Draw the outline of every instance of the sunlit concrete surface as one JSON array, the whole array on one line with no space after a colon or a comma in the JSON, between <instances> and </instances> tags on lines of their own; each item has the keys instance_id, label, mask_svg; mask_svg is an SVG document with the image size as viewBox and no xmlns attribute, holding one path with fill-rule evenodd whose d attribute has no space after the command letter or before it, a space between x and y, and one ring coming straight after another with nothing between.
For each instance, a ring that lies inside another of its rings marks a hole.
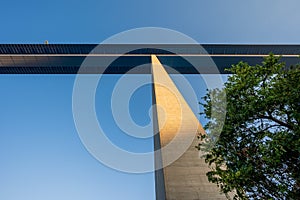
<instances>
[{"instance_id":1,"label":"sunlit concrete surface","mask_svg":"<svg viewBox=\"0 0 300 200\"><path fill-rule=\"evenodd\" d=\"M203 128L187 103L156 56L152 54L152 71L154 84L155 96L157 108L157 115L159 130L161 147L164 147L174 140L175 136L180 138L167 152L162 148L162 161L165 167L177 151L184 151L181 147L186 145L188 141L184 138L192 137L192 142L188 147L188 148L179 159L163 169L165 186L166 200L195 200L201 199L206 200L213 199L211 200L226 199L225 195L221 195L216 185L209 182L207 179L206 173L209 169L203 158L199 158L199 152L195 147L199 142L196 136L197 131L205 135Z\"/></svg>"}]
</instances>

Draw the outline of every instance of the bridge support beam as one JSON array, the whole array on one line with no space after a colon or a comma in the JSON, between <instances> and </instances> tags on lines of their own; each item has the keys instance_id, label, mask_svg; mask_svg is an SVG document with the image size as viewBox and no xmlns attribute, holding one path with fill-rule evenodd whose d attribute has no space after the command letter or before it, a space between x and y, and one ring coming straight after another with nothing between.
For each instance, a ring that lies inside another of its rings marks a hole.
<instances>
[{"instance_id":1,"label":"bridge support beam","mask_svg":"<svg viewBox=\"0 0 300 200\"><path fill-rule=\"evenodd\" d=\"M155 97L154 98L154 103L156 103L156 107L154 119L157 119L157 128L159 129L159 133L155 137L155 149L161 149L161 157L160 155L155 158L157 167L160 164L164 166L163 170L156 171L156 192L158 200L166 199L169 200L207 200L211 199L216 200L221 199L225 199L225 195L221 195L216 185L211 183L207 180L206 173L209 169L207 165L202 158L199 157L199 152L195 147L199 142L196 136L197 131L205 135L203 128L195 115L158 59L155 55L151 56L152 65L153 87ZM175 154L180 152L184 152L182 156L174 162L169 165L167 164L174 158ZM188 143L185 142L191 142L186 151L183 147ZM192 138L192 140L188 140L185 138Z\"/></svg>"}]
</instances>

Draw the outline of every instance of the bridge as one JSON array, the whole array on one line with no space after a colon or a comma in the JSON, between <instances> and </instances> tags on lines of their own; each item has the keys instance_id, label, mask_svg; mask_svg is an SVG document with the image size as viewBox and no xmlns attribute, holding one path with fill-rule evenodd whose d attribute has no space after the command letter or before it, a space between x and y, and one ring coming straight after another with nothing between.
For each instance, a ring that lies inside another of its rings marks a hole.
<instances>
[{"instance_id":1,"label":"bridge","mask_svg":"<svg viewBox=\"0 0 300 200\"><path fill-rule=\"evenodd\" d=\"M183 199L225 199L224 195L220 194L216 185L209 183L205 174L209 170L203 159L199 157L198 151L194 147L199 142L195 136L195 132L205 134L201 125L169 75L174 73L187 74L223 74L228 73L225 69L241 61L254 65L262 62L264 57L271 53L282 56L281 60L288 65L294 65L299 63L300 45L231 45L207 44L202 46L193 44L159 44L155 45L129 44L104 44L99 48L94 44L0 44L0 74L100 74L123 74L127 73L140 74L152 74L153 84L153 103L164 110L157 109L153 111L154 123L154 130L159 129L159 134L154 135L154 149L160 149L170 143L174 138L178 137L172 151L181 151L182 139L191 135L194 137L190 146L179 159L167 166L155 172L156 199L160 200ZM164 166L170 159L169 152L162 151L155 159L155 166ZM131 70L138 66L143 66L136 70ZM86 58L92 61L85 63Z\"/></svg>"}]
</instances>

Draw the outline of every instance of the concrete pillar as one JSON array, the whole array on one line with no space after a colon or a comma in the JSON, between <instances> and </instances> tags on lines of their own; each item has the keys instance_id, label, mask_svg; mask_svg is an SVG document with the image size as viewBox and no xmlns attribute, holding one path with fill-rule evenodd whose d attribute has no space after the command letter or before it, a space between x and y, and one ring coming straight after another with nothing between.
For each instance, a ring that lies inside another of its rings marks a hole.
<instances>
[{"instance_id":1,"label":"concrete pillar","mask_svg":"<svg viewBox=\"0 0 300 200\"><path fill-rule=\"evenodd\" d=\"M208 166L203 159L199 157L199 152L195 147L199 142L195 133L199 132L205 134L203 128L195 115L158 59L155 55L151 55L152 65L153 87L155 96L154 102L157 106L154 112L156 116L159 130L159 134L155 136L155 149L162 148L161 155L156 158L156 165L161 162L165 166L172 160L177 153L184 152L182 156L174 162L161 170L156 172L156 181L157 199L162 200L166 199L169 200L211 200L226 199L225 195L221 195L216 185L211 183L207 179L206 173L209 169ZM163 149L168 145L169 149ZM187 145L187 149L183 148ZM164 184L160 183L164 180Z\"/></svg>"}]
</instances>

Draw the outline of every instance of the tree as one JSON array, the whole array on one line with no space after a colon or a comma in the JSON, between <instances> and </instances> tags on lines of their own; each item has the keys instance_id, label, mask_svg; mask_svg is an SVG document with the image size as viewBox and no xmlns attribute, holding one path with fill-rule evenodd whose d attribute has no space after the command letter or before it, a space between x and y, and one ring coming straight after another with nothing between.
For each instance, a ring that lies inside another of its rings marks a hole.
<instances>
[{"instance_id":1,"label":"tree","mask_svg":"<svg viewBox=\"0 0 300 200\"><path fill-rule=\"evenodd\" d=\"M223 193L228 194L233 191L234 199L300 199L300 193L300 77L300 65L288 67L280 62L280 58L271 54L262 61L262 65L250 66L242 61L228 70L232 73L228 78L224 88L211 90L203 97L204 114L209 121L206 125L207 135L198 137L203 141L197 147L208 152L203 156L212 169L207 174L209 181L217 184ZM221 106L217 106L226 102L226 110ZM225 121L220 116L226 112Z\"/></svg>"}]
</instances>

